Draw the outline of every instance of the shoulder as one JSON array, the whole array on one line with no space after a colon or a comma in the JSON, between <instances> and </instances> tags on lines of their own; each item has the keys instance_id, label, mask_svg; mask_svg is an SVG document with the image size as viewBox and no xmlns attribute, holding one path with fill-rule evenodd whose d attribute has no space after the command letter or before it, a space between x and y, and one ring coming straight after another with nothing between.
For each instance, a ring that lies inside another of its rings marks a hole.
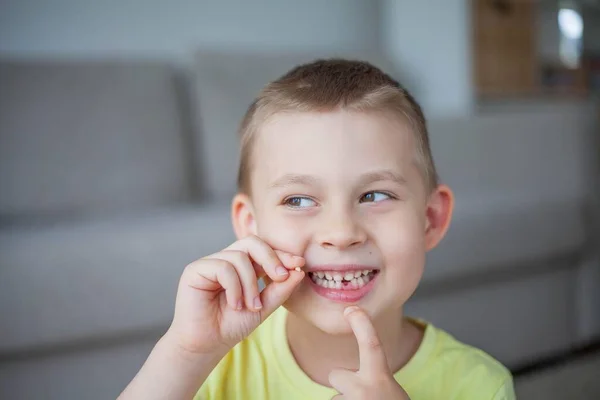
<instances>
[{"instance_id":1,"label":"shoulder","mask_svg":"<svg viewBox=\"0 0 600 400\"><path fill-rule=\"evenodd\" d=\"M511 376L509 370L501 363L493 357L484 351L475 347L466 344L458 340L450 334L431 325L427 328L434 330L437 344L434 354L441 359L447 359L452 360L457 370L464 372L483 374L487 376L501 380Z\"/></svg>"},{"instance_id":2,"label":"shoulder","mask_svg":"<svg viewBox=\"0 0 600 400\"><path fill-rule=\"evenodd\" d=\"M462 399L472 399L470 398L497 400L511 400L515 398L511 373L503 364L484 351L461 342L448 333L429 324L426 329L426 335L433 342L428 364L434 370L439 370L439 376L446 385L448 394L453 393L446 398Z\"/></svg>"}]
</instances>

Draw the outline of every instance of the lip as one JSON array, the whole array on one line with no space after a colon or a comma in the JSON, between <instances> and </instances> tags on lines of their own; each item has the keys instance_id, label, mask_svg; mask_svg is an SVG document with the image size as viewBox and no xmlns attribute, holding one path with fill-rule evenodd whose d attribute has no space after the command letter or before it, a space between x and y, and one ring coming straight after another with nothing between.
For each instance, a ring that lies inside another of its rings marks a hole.
<instances>
[{"instance_id":1,"label":"lip","mask_svg":"<svg viewBox=\"0 0 600 400\"><path fill-rule=\"evenodd\" d=\"M305 271L308 272L329 271L344 272L348 272L367 269L378 271L372 279L367 284L360 288L350 290L325 288L315 283L307 274L305 279L307 279L311 288L319 295L331 301L347 304L357 303L362 299L373 289L375 281L378 279L379 275L379 269L363 265L326 265L322 266L313 266Z\"/></svg>"}]
</instances>

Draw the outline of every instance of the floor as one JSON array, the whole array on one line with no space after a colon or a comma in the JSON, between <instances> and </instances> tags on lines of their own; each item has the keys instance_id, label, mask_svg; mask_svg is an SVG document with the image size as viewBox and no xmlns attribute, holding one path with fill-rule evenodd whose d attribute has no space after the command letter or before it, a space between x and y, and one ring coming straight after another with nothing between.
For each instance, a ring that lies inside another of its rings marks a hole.
<instances>
[{"instance_id":1,"label":"floor","mask_svg":"<svg viewBox=\"0 0 600 400\"><path fill-rule=\"evenodd\" d=\"M537 373L530 373L524 376L517 377L515 380L515 388L518 400L535 400L539 399L550 400L586 400L591 399L596 400L600 400L600 353L592 354L556 367L550 368Z\"/></svg>"}]
</instances>

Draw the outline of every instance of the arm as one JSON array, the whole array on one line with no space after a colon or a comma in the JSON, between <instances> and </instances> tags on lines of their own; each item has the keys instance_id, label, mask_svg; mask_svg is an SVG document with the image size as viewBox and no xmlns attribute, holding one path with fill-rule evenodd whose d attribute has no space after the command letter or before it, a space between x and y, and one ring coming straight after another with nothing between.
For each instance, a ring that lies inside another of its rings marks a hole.
<instances>
[{"instance_id":1,"label":"arm","mask_svg":"<svg viewBox=\"0 0 600 400\"><path fill-rule=\"evenodd\" d=\"M225 354L193 354L182 348L166 334L157 343L145 363L130 384L118 398L118 400L139 399L150 400L157 399L192 399L200 387Z\"/></svg>"}]
</instances>

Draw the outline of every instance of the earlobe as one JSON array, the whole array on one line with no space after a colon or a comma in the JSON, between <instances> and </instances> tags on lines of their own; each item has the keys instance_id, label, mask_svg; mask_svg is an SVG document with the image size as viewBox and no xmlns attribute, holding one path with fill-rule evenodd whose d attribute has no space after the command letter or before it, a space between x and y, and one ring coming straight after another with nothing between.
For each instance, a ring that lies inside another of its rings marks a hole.
<instances>
[{"instance_id":1,"label":"earlobe","mask_svg":"<svg viewBox=\"0 0 600 400\"><path fill-rule=\"evenodd\" d=\"M439 185L430 196L428 201L426 213L426 220L425 240L426 250L428 251L436 247L445 235L450 225L454 204L454 196L450 188L445 185Z\"/></svg>"},{"instance_id":2,"label":"earlobe","mask_svg":"<svg viewBox=\"0 0 600 400\"><path fill-rule=\"evenodd\" d=\"M250 235L256 235L257 233L256 224L254 216L254 210L250 198L245 194L238 194L233 198L231 210L231 215L233 227L235 234L238 239L241 239Z\"/></svg>"}]
</instances>

